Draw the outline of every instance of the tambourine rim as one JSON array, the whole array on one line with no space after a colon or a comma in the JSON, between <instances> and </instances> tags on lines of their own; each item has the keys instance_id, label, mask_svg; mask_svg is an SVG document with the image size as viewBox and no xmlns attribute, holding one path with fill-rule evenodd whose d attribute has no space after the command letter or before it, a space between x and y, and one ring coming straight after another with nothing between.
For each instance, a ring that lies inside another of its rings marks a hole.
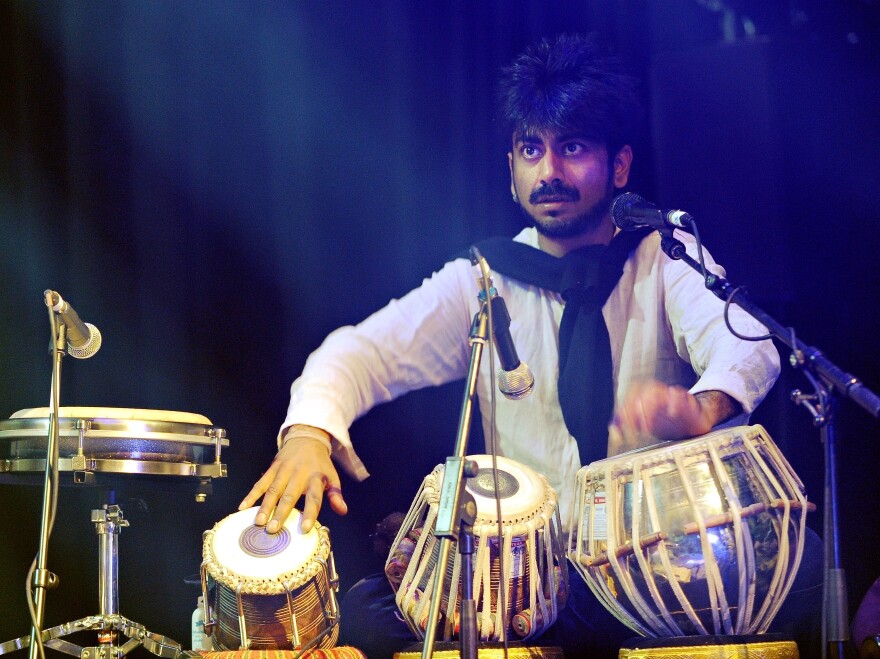
<instances>
[{"instance_id":1,"label":"tambourine rim","mask_svg":"<svg viewBox=\"0 0 880 659\"><path fill-rule=\"evenodd\" d=\"M190 477L222 478L227 476L227 464L210 462L199 463L187 461L167 460L117 459L94 458L84 457L81 463L77 463L77 456L65 456L58 459L58 471L64 473L91 472L98 474L116 475ZM37 458L14 458L7 460L0 460L0 474L36 473L45 471L46 460Z\"/></svg>"},{"instance_id":2,"label":"tambourine rim","mask_svg":"<svg viewBox=\"0 0 880 659\"><path fill-rule=\"evenodd\" d=\"M83 430L84 440L114 440L168 442L202 445L214 445L219 440L222 447L230 445L224 430L211 425L152 420L75 417L58 417L59 438L78 438L80 431L76 426L79 421L88 421L88 427ZM0 442L7 441L11 443L33 441L45 443L49 426L49 418L20 418L0 421Z\"/></svg>"}]
</instances>

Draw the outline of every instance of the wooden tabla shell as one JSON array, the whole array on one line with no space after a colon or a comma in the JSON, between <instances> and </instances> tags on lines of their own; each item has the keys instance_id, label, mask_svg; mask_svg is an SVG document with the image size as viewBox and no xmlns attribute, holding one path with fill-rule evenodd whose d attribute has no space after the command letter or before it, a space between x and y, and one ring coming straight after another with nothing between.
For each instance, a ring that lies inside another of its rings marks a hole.
<instances>
[{"instance_id":1,"label":"wooden tabla shell","mask_svg":"<svg viewBox=\"0 0 880 659\"><path fill-rule=\"evenodd\" d=\"M477 462L481 472L465 486L476 501L477 515L474 525L475 546L473 590L481 639L488 641L499 641L504 633L526 639L538 635L555 621L567 595L567 566L565 561L556 494L544 477L524 465L504 457L497 458L501 496L502 537L499 544L497 516L491 472L492 456L476 455L468 458ZM386 563L386 574L396 594L396 603L407 623L419 639L424 637L440 544L434 533L444 469L441 463L425 478L393 544ZM457 637L461 559L453 544L445 582L437 640L450 640ZM504 556L504 574L500 574L499 545ZM502 588L507 602L506 612L500 606Z\"/></svg>"},{"instance_id":2,"label":"wooden tabla shell","mask_svg":"<svg viewBox=\"0 0 880 659\"><path fill-rule=\"evenodd\" d=\"M332 648L337 641L339 615L336 593L338 586L328 530L317 522L308 533L303 534L300 528L301 513L294 510L279 533L271 534L253 523L259 508L255 507L229 515L204 534L202 576L204 600L209 609L206 618L215 649L287 649L300 651L309 648Z\"/></svg>"},{"instance_id":3,"label":"wooden tabla shell","mask_svg":"<svg viewBox=\"0 0 880 659\"><path fill-rule=\"evenodd\" d=\"M630 628L646 636L667 636L765 633L795 578L803 550L807 503L802 483L762 426L723 429L695 439L649 447L590 464L578 471L575 504L570 525L568 558L606 608Z\"/></svg>"}]
</instances>

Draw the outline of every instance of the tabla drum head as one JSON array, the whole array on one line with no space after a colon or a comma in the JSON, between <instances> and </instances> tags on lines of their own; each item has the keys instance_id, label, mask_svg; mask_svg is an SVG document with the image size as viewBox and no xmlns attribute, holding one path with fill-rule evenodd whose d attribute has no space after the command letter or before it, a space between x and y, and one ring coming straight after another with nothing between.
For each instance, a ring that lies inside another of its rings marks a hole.
<instances>
[{"instance_id":1,"label":"tabla drum head","mask_svg":"<svg viewBox=\"0 0 880 659\"><path fill-rule=\"evenodd\" d=\"M300 527L301 515L300 511L293 511L279 532L273 534L267 532L265 526L256 526L254 520L259 508L253 507L230 515L216 525L210 538L206 538L205 557L210 559L207 570L219 582L247 593L264 593L273 589L282 592L285 582L297 585L310 576L304 573L312 557L317 555L319 546L319 525L314 526L308 533L303 533Z\"/></svg>"},{"instance_id":2,"label":"tabla drum head","mask_svg":"<svg viewBox=\"0 0 880 659\"><path fill-rule=\"evenodd\" d=\"M514 523L531 517L541 510L548 487L547 483L535 472L524 465L508 458L497 456L498 480L498 491L501 502L503 523ZM477 508L477 518L475 525L497 523L497 515L491 455L475 455L468 458L478 463L479 473L474 477L467 479L466 488L474 497Z\"/></svg>"}]
</instances>

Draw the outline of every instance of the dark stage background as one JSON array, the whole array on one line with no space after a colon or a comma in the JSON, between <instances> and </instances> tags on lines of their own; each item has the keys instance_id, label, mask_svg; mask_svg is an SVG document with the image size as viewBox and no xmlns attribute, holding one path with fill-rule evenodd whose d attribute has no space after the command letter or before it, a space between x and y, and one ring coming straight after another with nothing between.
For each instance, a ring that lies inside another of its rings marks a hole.
<instances>
[{"instance_id":1,"label":"dark stage background","mask_svg":"<svg viewBox=\"0 0 880 659\"><path fill-rule=\"evenodd\" d=\"M730 2L740 13L717 11L725 2L672 1L402 2L2 2L0 12L0 416L47 404L50 378L49 329L41 291L56 288L105 335L102 351L90 361L65 360L62 403L203 413L229 433L228 478L216 481L209 501L196 505L190 483L162 482L151 492L131 476L116 493L131 524L120 536L121 613L185 644L197 592L183 580L199 568L202 532L230 513L271 460L292 380L329 330L362 317L414 286L458 249L483 236L516 233L521 222L510 201L504 139L494 129L490 94L497 70L531 41L563 31L600 31L643 83L647 127L636 148L634 189L665 206L685 208L699 219L705 242L736 283L746 283L763 306L877 391L880 387L880 348L877 344L880 72L874 2ZM325 511L344 588L382 564L371 552L370 530L388 512L407 509L423 476L452 449L461 386L416 392L357 421L352 433L373 478L343 484L351 512L345 519ZM880 512L877 505L878 424L854 405L844 403L839 420L842 548L853 609L880 571ZM48 565L62 581L47 597L46 626L98 612L96 540L88 512L99 503L96 488L64 487ZM14 473L0 486L0 642L28 632L24 581L38 542L41 490ZM788 455L820 509L809 523L821 529L822 451L817 432L786 397L804 378L788 370L757 416Z\"/></svg>"}]
</instances>

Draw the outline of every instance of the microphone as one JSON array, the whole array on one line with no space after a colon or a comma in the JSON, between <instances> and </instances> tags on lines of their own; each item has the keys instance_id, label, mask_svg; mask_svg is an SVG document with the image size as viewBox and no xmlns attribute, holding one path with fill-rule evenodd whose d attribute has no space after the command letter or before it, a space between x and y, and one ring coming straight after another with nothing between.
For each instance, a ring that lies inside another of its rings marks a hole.
<instances>
[{"instance_id":1,"label":"microphone","mask_svg":"<svg viewBox=\"0 0 880 659\"><path fill-rule=\"evenodd\" d=\"M83 323L72 307L55 291L47 290L44 294L51 309L57 313L67 328L67 339L68 355L80 359L85 359L94 355L101 348L102 338L100 332L95 326L89 323Z\"/></svg>"},{"instance_id":2,"label":"microphone","mask_svg":"<svg viewBox=\"0 0 880 659\"><path fill-rule=\"evenodd\" d=\"M631 231L643 226L647 226L658 230L668 228L688 228L694 220L690 214L680 210L669 210L661 209L632 192L625 192L615 197L611 206L611 214L614 225L624 231Z\"/></svg>"},{"instance_id":3,"label":"microphone","mask_svg":"<svg viewBox=\"0 0 880 659\"><path fill-rule=\"evenodd\" d=\"M528 396L532 391L534 384L534 377L527 365L519 359L510 331L511 319L505 303L493 285L490 276L489 302L491 306L493 325L492 337L501 366L497 379L499 390L508 399L517 400ZM472 262L479 265L482 271L489 273L488 263L473 246L470 253ZM485 300L484 293L481 286L480 299ZM478 285L482 279L478 278Z\"/></svg>"},{"instance_id":4,"label":"microphone","mask_svg":"<svg viewBox=\"0 0 880 659\"><path fill-rule=\"evenodd\" d=\"M514 401L525 397L531 393L534 385L534 378L528 366L523 362L519 358L509 330L511 320L505 303L492 286L493 293L490 298L493 317L493 338L501 366L497 378L499 389L504 396Z\"/></svg>"}]
</instances>

